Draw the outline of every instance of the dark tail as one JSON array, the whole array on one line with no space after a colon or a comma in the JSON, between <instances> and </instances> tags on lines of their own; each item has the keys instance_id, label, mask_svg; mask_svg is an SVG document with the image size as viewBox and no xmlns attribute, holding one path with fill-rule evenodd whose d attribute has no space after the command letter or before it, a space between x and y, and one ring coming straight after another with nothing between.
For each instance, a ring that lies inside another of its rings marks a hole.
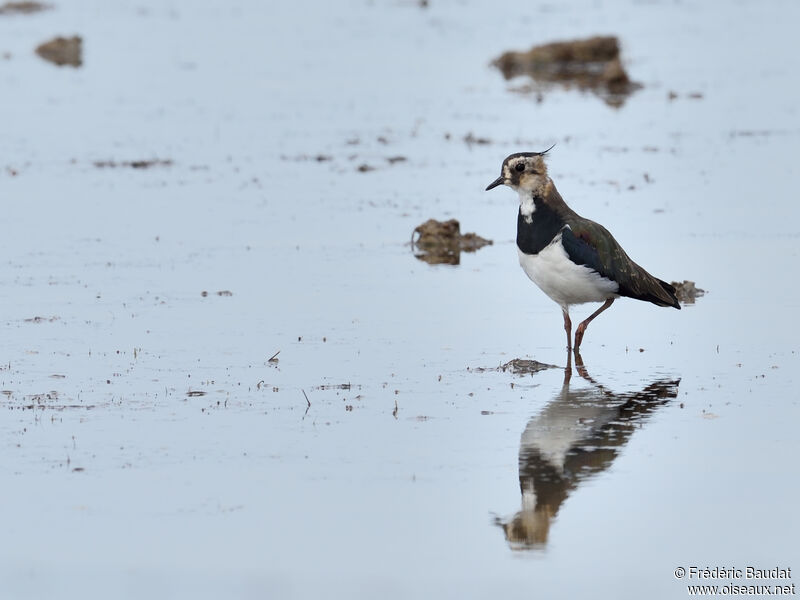
<instances>
[{"instance_id":1,"label":"dark tail","mask_svg":"<svg viewBox=\"0 0 800 600\"><path fill-rule=\"evenodd\" d=\"M642 270L647 279L645 282L640 282L638 290L627 288L621 286L618 293L623 296L627 296L639 300L650 302L658 306L667 307L673 307L680 310L681 307L676 296L676 289L670 284L648 274Z\"/></svg>"},{"instance_id":2,"label":"dark tail","mask_svg":"<svg viewBox=\"0 0 800 600\"><path fill-rule=\"evenodd\" d=\"M680 310L681 308L680 304L676 296L676 291L675 287L668 283L659 279L655 279L661 286L662 290L657 290L662 293L654 294L654 299L650 299L650 301L660 306L670 306Z\"/></svg>"}]
</instances>

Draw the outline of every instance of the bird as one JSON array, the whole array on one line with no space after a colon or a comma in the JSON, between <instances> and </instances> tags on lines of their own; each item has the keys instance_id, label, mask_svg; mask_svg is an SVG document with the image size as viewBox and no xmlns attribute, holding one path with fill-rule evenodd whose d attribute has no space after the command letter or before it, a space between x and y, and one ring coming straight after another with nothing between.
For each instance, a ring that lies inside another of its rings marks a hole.
<instances>
[{"instance_id":1,"label":"bird","mask_svg":"<svg viewBox=\"0 0 800 600\"><path fill-rule=\"evenodd\" d=\"M649 302L662 307L681 308L672 285L653 276L631 259L608 230L600 224L580 216L565 203L548 173L544 157L554 146L542 152L523 152L511 154L503 161L500 176L487 186L486 192L504 184L519 194L520 207L518 212L516 241L520 265L529 278L549 297L561 307L567 339L567 350L578 351L590 322L610 307L618 297L627 297ZM603 301L602 306L577 326L573 348L571 332L572 326L569 311L571 305Z\"/></svg>"}]
</instances>

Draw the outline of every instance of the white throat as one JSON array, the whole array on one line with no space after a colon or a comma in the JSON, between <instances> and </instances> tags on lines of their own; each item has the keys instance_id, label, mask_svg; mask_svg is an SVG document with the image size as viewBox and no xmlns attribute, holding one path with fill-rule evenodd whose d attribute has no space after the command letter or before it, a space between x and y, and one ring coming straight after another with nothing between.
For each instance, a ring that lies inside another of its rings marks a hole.
<instances>
[{"instance_id":1,"label":"white throat","mask_svg":"<svg viewBox=\"0 0 800 600\"><path fill-rule=\"evenodd\" d=\"M520 199L520 212L527 223L532 223L532 216L535 211L535 205L532 192L529 190L520 189L518 190Z\"/></svg>"}]
</instances>

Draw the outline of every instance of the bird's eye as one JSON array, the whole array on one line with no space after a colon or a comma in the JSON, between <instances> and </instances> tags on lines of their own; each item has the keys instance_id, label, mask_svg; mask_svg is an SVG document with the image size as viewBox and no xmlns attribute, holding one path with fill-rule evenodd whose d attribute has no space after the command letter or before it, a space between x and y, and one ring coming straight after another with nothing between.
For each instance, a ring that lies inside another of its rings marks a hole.
<instances>
[{"instance_id":1,"label":"bird's eye","mask_svg":"<svg viewBox=\"0 0 800 600\"><path fill-rule=\"evenodd\" d=\"M521 173L522 172L525 170L525 166L524 163L518 163L515 167L515 169L516 171Z\"/></svg>"}]
</instances>

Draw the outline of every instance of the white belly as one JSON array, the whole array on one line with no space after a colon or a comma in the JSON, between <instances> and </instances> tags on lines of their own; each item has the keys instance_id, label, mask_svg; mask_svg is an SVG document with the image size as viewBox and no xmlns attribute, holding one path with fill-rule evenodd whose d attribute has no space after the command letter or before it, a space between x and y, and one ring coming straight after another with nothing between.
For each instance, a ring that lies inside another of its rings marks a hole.
<instances>
[{"instance_id":1,"label":"white belly","mask_svg":"<svg viewBox=\"0 0 800 600\"><path fill-rule=\"evenodd\" d=\"M617 297L618 284L601 276L587 267L573 263L569 258L561 243L560 233L553 242L536 255L527 255L518 249L520 264L527 275L541 290L562 307L589 302L601 302L613 297Z\"/></svg>"}]
</instances>

